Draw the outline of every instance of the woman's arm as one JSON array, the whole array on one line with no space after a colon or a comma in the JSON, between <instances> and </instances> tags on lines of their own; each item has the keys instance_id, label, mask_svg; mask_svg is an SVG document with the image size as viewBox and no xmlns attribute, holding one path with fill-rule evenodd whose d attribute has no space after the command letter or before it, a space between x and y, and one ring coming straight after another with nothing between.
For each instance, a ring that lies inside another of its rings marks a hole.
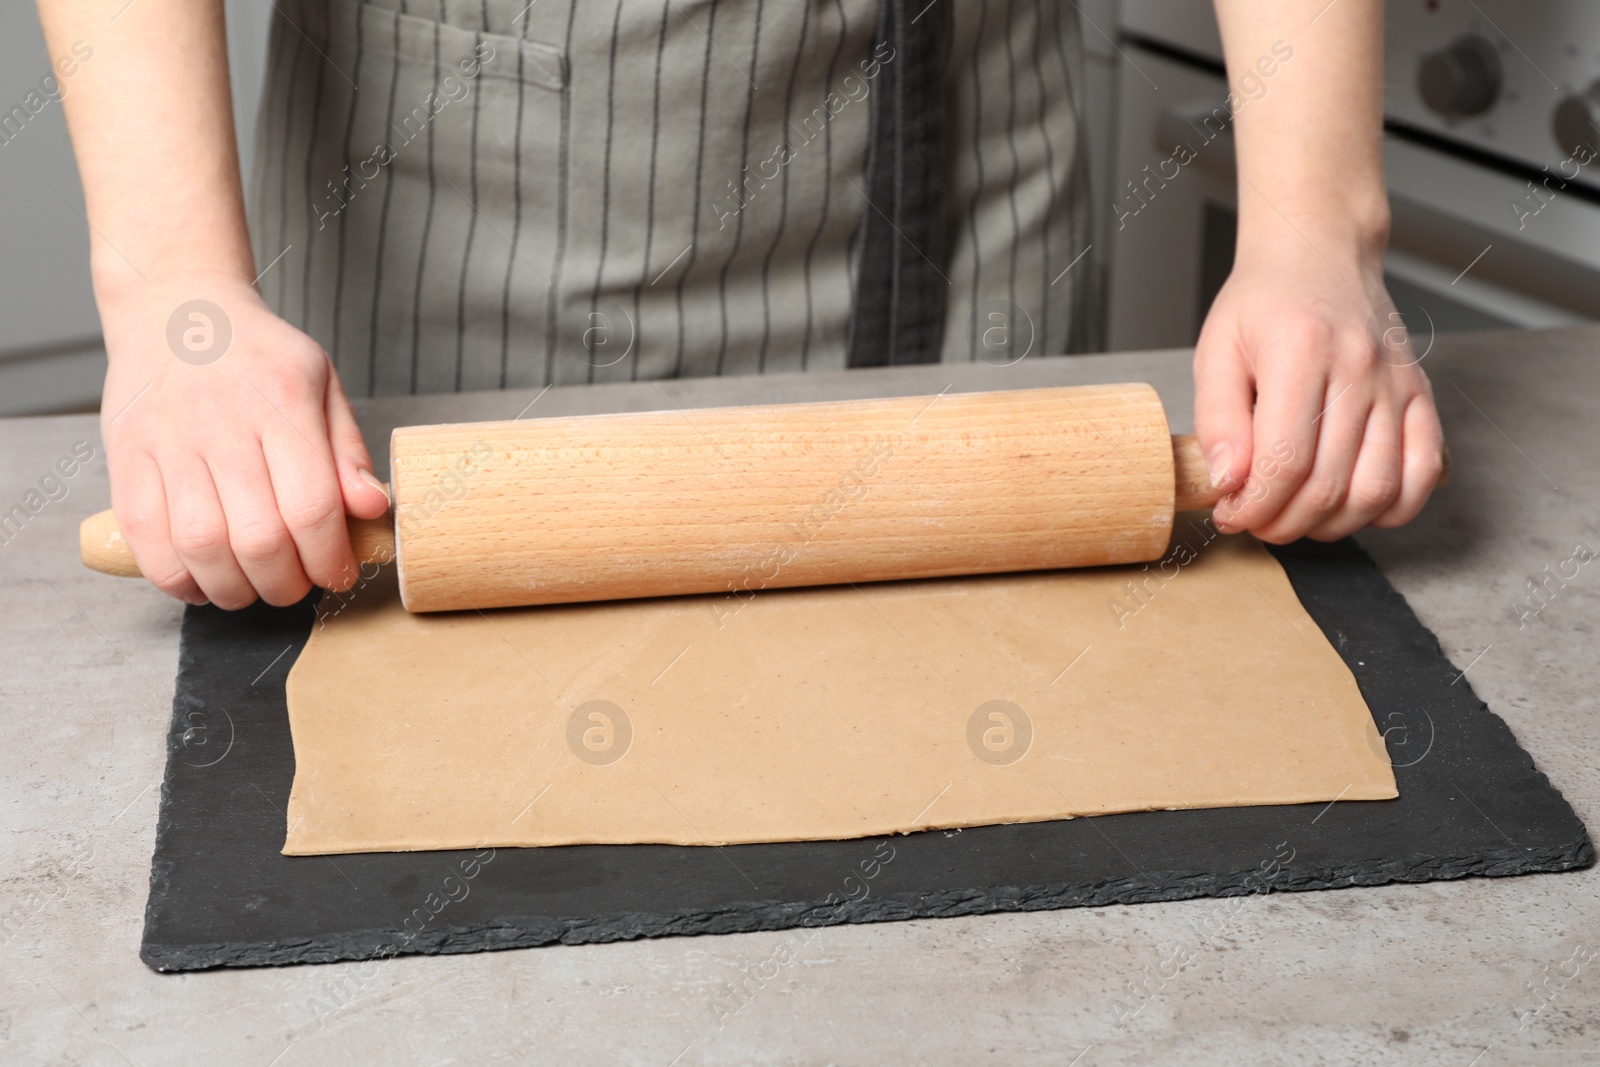
<instances>
[{"instance_id":1,"label":"woman's arm","mask_svg":"<svg viewBox=\"0 0 1600 1067\"><path fill-rule=\"evenodd\" d=\"M90 0L37 0L50 51L60 56L81 40L94 51L74 76L64 104L86 196L93 280L110 364L100 409L115 511L140 568L158 587L182 599L237 609L260 596L274 604L293 603L315 584L342 589L356 578L343 515L376 517L388 504L329 359L315 342L274 315L260 299L245 221L231 108L222 0L142 0L126 5Z\"/></svg>"},{"instance_id":2,"label":"woman's arm","mask_svg":"<svg viewBox=\"0 0 1600 1067\"><path fill-rule=\"evenodd\" d=\"M1442 436L1429 382L1397 331L1381 270L1390 221L1382 165L1382 1L1378 0L1215 0L1236 105L1234 122L1239 172L1238 242L1234 266L1203 327L1195 359L1196 430L1218 483L1235 492L1217 510L1219 529L1248 531L1280 543L1305 535L1332 540L1369 525L1397 526L1416 516L1435 484L1442 464Z\"/></svg>"}]
</instances>

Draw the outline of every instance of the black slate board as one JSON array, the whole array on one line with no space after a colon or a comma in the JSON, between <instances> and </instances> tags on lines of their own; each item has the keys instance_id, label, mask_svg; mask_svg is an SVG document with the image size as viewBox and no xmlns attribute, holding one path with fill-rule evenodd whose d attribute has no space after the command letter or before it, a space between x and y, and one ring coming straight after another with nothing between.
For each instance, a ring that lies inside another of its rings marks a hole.
<instances>
[{"instance_id":1,"label":"black slate board","mask_svg":"<svg viewBox=\"0 0 1600 1067\"><path fill-rule=\"evenodd\" d=\"M1491 713L1363 551L1348 541L1329 546L1306 542L1276 551L1305 607L1353 670L1388 745L1402 797L1393 801L1139 813L873 839L726 847L600 846L287 858L279 854L294 764L282 682L314 623L311 600L288 609L255 608L231 615L209 608L188 608L183 625L180 664L141 955L157 971L362 959L405 953L469 952L501 948L1150 901L1563 870L1589 866L1595 854L1583 824L1498 717Z\"/></svg>"}]
</instances>

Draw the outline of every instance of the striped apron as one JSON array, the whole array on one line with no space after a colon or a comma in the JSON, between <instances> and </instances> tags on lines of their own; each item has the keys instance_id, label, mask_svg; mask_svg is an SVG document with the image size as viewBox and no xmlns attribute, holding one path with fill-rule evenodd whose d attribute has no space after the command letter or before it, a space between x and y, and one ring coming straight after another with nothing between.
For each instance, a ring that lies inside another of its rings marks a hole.
<instances>
[{"instance_id":1,"label":"striped apron","mask_svg":"<svg viewBox=\"0 0 1600 1067\"><path fill-rule=\"evenodd\" d=\"M908 359L1011 361L1023 355L1083 351L1094 342L1087 250L1087 167L1082 148L1078 22L1058 0L910 3L911 19L939 20L932 66L940 92L938 214L915 231L938 239L910 243L881 198L900 183L874 171L875 141L918 98L902 91L898 108L880 106L890 75L913 69L885 35L877 0L277 0L249 204L262 293L277 312L325 346L352 395L383 395L847 367L863 301L877 302L874 225L940 289L935 322Z\"/></svg>"}]
</instances>

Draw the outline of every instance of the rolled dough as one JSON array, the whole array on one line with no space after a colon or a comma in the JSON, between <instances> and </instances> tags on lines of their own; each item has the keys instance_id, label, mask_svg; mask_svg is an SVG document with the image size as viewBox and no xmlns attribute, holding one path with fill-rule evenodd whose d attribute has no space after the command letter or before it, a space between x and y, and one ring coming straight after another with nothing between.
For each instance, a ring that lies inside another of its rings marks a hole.
<instances>
[{"instance_id":1,"label":"rolled dough","mask_svg":"<svg viewBox=\"0 0 1600 1067\"><path fill-rule=\"evenodd\" d=\"M1383 743L1351 673L1301 606L1279 564L1249 537L1219 537L1198 521L1180 516L1171 553L1159 563L1140 566L710 596L417 616L404 611L387 574L339 601L330 596L287 684L296 765L284 853L299 854L600 843L714 844L839 838L1140 810L1387 799L1398 795Z\"/></svg>"}]
</instances>

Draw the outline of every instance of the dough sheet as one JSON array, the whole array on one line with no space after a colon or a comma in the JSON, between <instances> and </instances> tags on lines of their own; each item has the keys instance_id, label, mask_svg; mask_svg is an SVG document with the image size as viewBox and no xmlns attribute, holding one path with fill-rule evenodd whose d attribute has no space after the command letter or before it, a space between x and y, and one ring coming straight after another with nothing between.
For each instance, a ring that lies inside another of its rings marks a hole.
<instances>
[{"instance_id":1,"label":"dough sheet","mask_svg":"<svg viewBox=\"0 0 1600 1067\"><path fill-rule=\"evenodd\" d=\"M284 853L303 854L604 843L718 844L831 839L1143 810L1385 799L1398 796L1385 748L1351 673L1299 603L1280 565L1248 536L1219 537L1198 518L1180 516L1167 558L1139 566L418 616L402 609L389 570L342 598L325 596L314 631L287 680L296 765Z\"/></svg>"}]
</instances>

